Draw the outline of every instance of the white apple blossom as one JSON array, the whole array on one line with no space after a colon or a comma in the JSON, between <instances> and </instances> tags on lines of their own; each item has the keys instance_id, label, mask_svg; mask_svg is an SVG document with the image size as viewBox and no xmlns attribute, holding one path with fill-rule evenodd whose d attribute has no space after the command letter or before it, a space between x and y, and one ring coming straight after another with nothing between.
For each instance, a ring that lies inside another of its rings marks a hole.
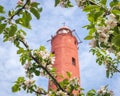
<instances>
[{"instance_id":1,"label":"white apple blossom","mask_svg":"<svg viewBox=\"0 0 120 96\"><path fill-rule=\"evenodd\" d=\"M101 38L106 38L107 36L107 34L106 34L102 32L99 34Z\"/></svg>"},{"instance_id":2,"label":"white apple blossom","mask_svg":"<svg viewBox=\"0 0 120 96\"><path fill-rule=\"evenodd\" d=\"M43 57L41 58L45 59L49 57L50 53L46 52L48 51L46 50L42 51L38 51L40 52L38 53L40 57Z\"/></svg>"},{"instance_id":3,"label":"white apple blossom","mask_svg":"<svg viewBox=\"0 0 120 96\"><path fill-rule=\"evenodd\" d=\"M26 5L25 8L26 9L30 9L31 6Z\"/></svg>"},{"instance_id":4,"label":"white apple blossom","mask_svg":"<svg viewBox=\"0 0 120 96\"><path fill-rule=\"evenodd\" d=\"M100 42L104 42L107 43L109 36L109 34L106 34L102 32L102 33L99 34L99 40Z\"/></svg>"},{"instance_id":5,"label":"white apple blossom","mask_svg":"<svg viewBox=\"0 0 120 96\"><path fill-rule=\"evenodd\" d=\"M115 27L116 25L117 27L117 22L118 21L109 19L105 21L105 22L107 26L107 28L109 28L110 29Z\"/></svg>"},{"instance_id":6,"label":"white apple blossom","mask_svg":"<svg viewBox=\"0 0 120 96\"><path fill-rule=\"evenodd\" d=\"M31 87L35 81L36 80L34 80L28 79L30 80L26 80L24 83L27 88Z\"/></svg>"},{"instance_id":7,"label":"white apple blossom","mask_svg":"<svg viewBox=\"0 0 120 96\"><path fill-rule=\"evenodd\" d=\"M73 86L79 85L79 79L74 77L75 78L71 78L70 80L70 84L69 82L68 86L72 85Z\"/></svg>"},{"instance_id":8,"label":"white apple blossom","mask_svg":"<svg viewBox=\"0 0 120 96\"><path fill-rule=\"evenodd\" d=\"M96 26L97 33L108 33L109 32L109 28L105 26Z\"/></svg>"},{"instance_id":9,"label":"white apple blossom","mask_svg":"<svg viewBox=\"0 0 120 96\"><path fill-rule=\"evenodd\" d=\"M31 78L33 78L34 75L27 70L25 71L26 77Z\"/></svg>"},{"instance_id":10,"label":"white apple blossom","mask_svg":"<svg viewBox=\"0 0 120 96\"><path fill-rule=\"evenodd\" d=\"M32 67L32 65L31 61L28 61L24 66L24 67L26 70Z\"/></svg>"},{"instance_id":11,"label":"white apple blossom","mask_svg":"<svg viewBox=\"0 0 120 96\"><path fill-rule=\"evenodd\" d=\"M55 60L55 57L50 57L51 63L52 64L54 64Z\"/></svg>"},{"instance_id":12,"label":"white apple blossom","mask_svg":"<svg viewBox=\"0 0 120 96\"><path fill-rule=\"evenodd\" d=\"M23 5L24 4L22 0L20 0L16 3L19 5Z\"/></svg>"},{"instance_id":13,"label":"white apple blossom","mask_svg":"<svg viewBox=\"0 0 120 96\"><path fill-rule=\"evenodd\" d=\"M22 39L25 39L25 36L21 31L20 36Z\"/></svg>"},{"instance_id":14,"label":"white apple blossom","mask_svg":"<svg viewBox=\"0 0 120 96\"><path fill-rule=\"evenodd\" d=\"M109 91L106 86L104 86L100 88L97 92L98 95L102 96L106 96L106 94L111 94L108 96L113 96L113 91Z\"/></svg>"},{"instance_id":15,"label":"white apple blossom","mask_svg":"<svg viewBox=\"0 0 120 96\"><path fill-rule=\"evenodd\" d=\"M84 2L85 4L86 0L75 0L78 6L82 8L83 10L84 7Z\"/></svg>"},{"instance_id":16,"label":"white apple blossom","mask_svg":"<svg viewBox=\"0 0 120 96\"><path fill-rule=\"evenodd\" d=\"M38 51L40 50L35 50L34 53L37 54L41 59L42 57L42 62L41 62L45 67L47 63L46 60L50 62L52 64L54 64L55 60L55 58L52 54L51 56L51 52L50 54L47 50L42 50Z\"/></svg>"},{"instance_id":17,"label":"white apple blossom","mask_svg":"<svg viewBox=\"0 0 120 96\"><path fill-rule=\"evenodd\" d=\"M114 53L114 51L112 47L111 47L107 49L109 53Z\"/></svg>"},{"instance_id":18,"label":"white apple blossom","mask_svg":"<svg viewBox=\"0 0 120 96\"><path fill-rule=\"evenodd\" d=\"M97 47L96 46L96 41L97 40L93 39L89 42L89 45L93 48Z\"/></svg>"},{"instance_id":19,"label":"white apple blossom","mask_svg":"<svg viewBox=\"0 0 120 96\"><path fill-rule=\"evenodd\" d=\"M41 74L39 75L44 76L44 72L41 68L40 73Z\"/></svg>"},{"instance_id":20,"label":"white apple blossom","mask_svg":"<svg viewBox=\"0 0 120 96\"><path fill-rule=\"evenodd\" d=\"M115 20L116 16L114 14L110 14L109 17L110 19Z\"/></svg>"},{"instance_id":21,"label":"white apple blossom","mask_svg":"<svg viewBox=\"0 0 120 96\"><path fill-rule=\"evenodd\" d=\"M120 52L119 53L118 51L117 56L120 57Z\"/></svg>"},{"instance_id":22,"label":"white apple blossom","mask_svg":"<svg viewBox=\"0 0 120 96\"><path fill-rule=\"evenodd\" d=\"M104 42L107 43L108 38L101 38L100 36L99 40L100 42Z\"/></svg>"},{"instance_id":23,"label":"white apple blossom","mask_svg":"<svg viewBox=\"0 0 120 96\"><path fill-rule=\"evenodd\" d=\"M105 24L108 26L106 27L110 29L115 27L116 25L117 27L117 20L115 15L114 14L110 14L108 18L108 19L105 20Z\"/></svg>"},{"instance_id":24,"label":"white apple blossom","mask_svg":"<svg viewBox=\"0 0 120 96\"><path fill-rule=\"evenodd\" d=\"M51 65L47 65L47 68L50 70L52 70L53 66Z\"/></svg>"},{"instance_id":25,"label":"white apple blossom","mask_svg":"<svg viewBox=\"0 0 120 96\"><path fill-rule=\"evenodd\" d=\"M64 92L60 90L61 91L57 91L56 95L59 96L68 96L70 95L66 95L68 94Z\"/></svg>"},{"instance_id":26,"label":"white apple blossom","mask_svg":"<svg viewBox=\"0 0 120 96\"><path fill-rule=\"evenodd\" d=\"M13 43L15 39L14 35L13 37L9 37L9 39L7 39Z\"/></svg>"},{"instance_id":27,"label":"white apple blossom","mask_svg":"<svg viewBox=\"0 0 120 96\"><path fill-rule=\"evenodd\" d=\"M113 91L109 90L111 91L109 92L111 96L114 96Z\"/></svg>"}]
</instances>

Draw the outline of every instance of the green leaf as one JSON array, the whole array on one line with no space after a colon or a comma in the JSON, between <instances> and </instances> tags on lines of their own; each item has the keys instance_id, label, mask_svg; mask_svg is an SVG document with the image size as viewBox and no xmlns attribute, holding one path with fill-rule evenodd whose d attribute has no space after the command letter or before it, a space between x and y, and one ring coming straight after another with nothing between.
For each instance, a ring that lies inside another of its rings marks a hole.
<instances>
[{"instance_id":1,"label":"green leaf","mask_svg":"<svg viewBox=\"0 0 120 96\"><path fill-rule=\"evenodd\" d=\"M57 6L60 2L60 0L55 0L55 6Z\"/></svg>"},{"instance_id":2,"label":"green leaf","mask_svg":"<svg viewBox=\"0 0 120 96\"><path fill-rule=\"evenodd\" d=\"M93 36L87 36L83 39L88 40L94 39L93 38Z\"/></svg>"},{"instance_id":3,"label":"green leaf","mask_svg":"<svg viewBox=\"0 0 120 96\"><path fill-rule=\"evenodd\" d=\"M19 41L15 39L14 41L14 45L17 45L15 46L19 48L20 46L19 47L20 43Z\"/></svg>"},{"instance_id":4,"label":"green leaf","mask_svg":"<svg viewBox=\"0 0 120 96\"><path fill-rule=\"evenodd\" d=\"M107 0L101 0L100 3L104 5L106 5Z\"/></svg>"},{"instance_id":5,"label":"green leaf","mask_svg":"<svg viewBox=\"0 0 120 96\"><path fill-rule=\"evenodd\" d=\"M38 8L38 11L41 12L42 12L42 8Z\"/></svg>"},{"instance_id":6,"label":"green leaf","mask_svg":"<svg viewBox=\"0 0 120 96\"><path fill-rule=\"evenodd\" d=\"M15 14L14 10L12 10L8 12L8 16L10 17L14 15Z\"/></svg>"},{"instance_id":7,"label":"green leaf","mask_svg":"<svg viewBox=\"0 0 120 96\"><path fill-rule=\"evenodd\" d=\"M63 85L67 85L69 83L68 79L64 79L63 81Z\"/></svg>"},{"instance_id":8,"label":"green leaf","mask_svg":"<svg viewBox=\"0 0 120 96\"><path fill-rule=\"evenodd\" d=\"M0 22L6 18L2 16L1 16L0 17Z\"/></svg>"},{"instance_id":9,"label":"green leaf","mask_svg":"<svg viewBox=\"0 0 120 96\"><path fill-rule=\"evenodd\" d=\"M95 14L91 12L92 13L88 14L88 20L93 23L95 22Z\"/></svg>"},{"instance_id":10,"label":"green leaf","mask_svg":"<svg viewBox=\"0 0 120 96\"><path fill-rule=\"evenodd\" d=\"M36 76L39 76L40 75L40 71L36 70L34 71L36 72L34 72Z\"/></svg>"},{"instance_id":11,"label":"green leaf","mask_svg":"<svg viewBox=\"0 0 120 96\"><path fill-rule=\"evenodd\" d=\"M25 81L24 77L20 77L17 79L17 83L21 84L22 83Z\"/></svg>"},{"instance_id":12,"label":"green leaf","mask_svg":"<svg viewBox=\"0 0 120 96\"><path fill-rule=\"evenodd\" d=\"M92 22L91 24L81 27L83 28L90 29L95 28L95 26Z\"/></svg>"},{"instance_id":13,"label":"green leaf","mask_svg":"<svg viewBox=\"0 0 120 96\"><path fill-rule=\"evenodd\" d=\"M5 13L4 8L4 7L0 5L0 13Z\"/></svg>"},{"instance_id":14,"label":"green leaf","mask_svg":"<svg viewBox=\"0 0 120 96\"><path fill-rule=\"evenodd\" d=\"M20 56L20 61L22 64L23 66L29 58L29 54L28 51L23 51L25 52L21 54L23 55Z\"/></svg>"},{"instance_id":15,"label":"green leaf","mask_svg":"<svg viewBox=\"0 0 120 96\"><path fill-rule=\"evenodd\" d=\"M70 78L71 77L71 73L70 72L66 72L67 76Z\"/></svg>"},{"instance_id":16,"label":"green leaf","mask_svg":"<svg viewBox=\"0 0 120 96\"><path fill-rule=\"evenodd\" d=\"M94 35L92 34L95 33L96 29L95 28L91 28L89 32L89 36L90 36Z\"/></svg>"},{"instance_id":17,"label":"green leaf","mask_svg":"<svg viewBox=\"0 0 120 96\"><path fill-rule=\"evenodd\" d=\"M97 21L97 20L104 12L105 11L101 10L100 11L95 13L94 16L94 20Z\"/></svg>"},{"instance_id":18,"label":"green leaf","mask_svg":"<svg viewBox=\"0 0 120 96\"><path fill-rule=\"evenodd\" d=\"M24 49L23 48L19 48L19 51L18 49L17 54L20 54L24 52Z\"/></svg>"},{"instance_id":19,"label":"green leaf","mask_svg":"<svg viewBox=\"0 0 120 96\"><path fill-rule=\"evenodd\" d=\"M23 14L22 21L23 19L23 25L28 28L30 28L30 21L32 18L29 12L25 11Z\"/></svg>"},{"instance_id":20,"label":"green leaf","mask_svg":"<svg viewBox=\"0 0 120 96\"><path fill-rule=\"evenodd\" d=\"M120 15L120 10L112 10L112 13L116 15Z\"/></svg>"},{"instance_id":21,"label":"green leaf","mask_svg":"<svg viewBox=\"0 0 120 96\"><path fill-rule=\"evenodd\" d=\"M12 86L12 92L18 92L20 90L20 86L18 84L14 84L16 85Z\"/></svg>"},{"instance_id":22,"label":"green leaf","mask_svg":"<svg viewBox=\"0 0 120 96\"><path fill-rule=\"evenodd\" d=\"M88 91L86 96L96 96L96 92L93 88L92 90Z\"/></svg>"},{"instance_id":23,"label":"green leaf","mask_svg":"<svg viewBox=\"0 0 120 96\"><path fill-rule=\"evenodd\" d=\"M25 36L26 36L26 32L24 30L20 29L21 30L18 30L19 35L21 33Z\"/></svg>"},{"instance_id":24,"label":"green leaf","mask_svg":"<svg viewBox=\"0 0 120 96\"><path fill-rule=\"evenodd\" d=\"M53 68L49 71L52 73L55 73L56 72L56 68L52 67Z\"/></svg>"},{"instance_id":25,"label":"green leaf","mask_svg":"<svg viewBox=\"0 0 120 96\"><path fill-rule=\"evenodd\" d=\"M41 4L37 2L32 2L31 5L32 7L36 7Z\"/></svg>"},{"instance_id":26,"label":"green leaf","mask_svg":"<svg viewBox=\"0 0 120 96\"><path fill-rule=\"evenodd\" d=\"M112 40L112 42L115 46L120 47L120 34L118 35L116 35Z\"/></svg>"},{"instance_id":27,"label":"green leaf","mask_svg":"<svg viewBox=\"0 0 120 96\"><path fill-rule=\"evenodd\" d=\"M106 70L106 77L108 78L110 74L109 70Z\"/></svg>"},{"instance_id":28,"label":"green leaf","mask_svg":"<svg viewBox=\"0 0 120 96\"><path fill-rule=\"evenodd\" d=\"M46 48L44 46L40 46L39 50L40 49L42 51L44 51Z\"/></svg>"},{"instance_id":29,"label":"green leaf","mask_svg":"<svg viewBox=\"0 0 120 96\"><path fill-rule=\"evenodd\" d=\"M66 8L73 7L72 3L68 0L69 1L65 1L64 7ZM67 2L67 3L66 4L66 2Z\"/></svg>"},{"instance_id":30,"label":"green leaf","mask_svg":"<svg viewBox=\"0 0 120 96\"><path fill-rule=\"evenodd\" d=\"M3 32L6 26L6 24L0 24L0 34Z\"/></svg>"},{"instance_id":31,"label":"green leaf","mask_svg":"<svg viewBox=\"0 0 120 96\"><path fill-rule=\"evenodd\" d=\"M30 23L30 22L32 18L30 13L26 11L22 13L24 14L23 15L22 18L17 19L16 22L17 23L23 26L24 27L31 29L29 28L31 28Z\"/></svg>"},{"instance_id":32,"label":"green leaf","mask_svg":"<svg viewBox=\"0 0 120 96\"><path fill-rule=\"evenodd\" d=\"M17 25L13 24L15 25L11 25L9 31L9 35L10 37L14 36L14 35L17 30Z\"/></svg>"},{"instance_id":33,"label":"green leaf","mask_svg":"<svg viewBox=\"0 0 120 96\"><path fill-rule=\"evenodd\" d=\"M118 0L112 0L110 3L111 8L112 7L116 6L119 2Z\"/></svg>"},{"instance_id":34,"label":"green leaf","mask_svg":"<svg viewBox=\"0 0 120 96\"><path fill-rule=\"evenodd\" d=\"M88 12L89 12L93 10L98 10L100 8L96 5L88 5L90 6L86 6L83 10L83 11Z\"/></svg>"},{"instance_id":35,"label":"green leaf","mask_svg":"<svg viewBox=\"0 0 120 96\"><path fill-rule=\"evenodd\" d=\"M37 9L32 7L33 8L30 8L31 13L38 19L40 18L40 14L38 9L37 11Z\"/></svg>"}]
</instances>

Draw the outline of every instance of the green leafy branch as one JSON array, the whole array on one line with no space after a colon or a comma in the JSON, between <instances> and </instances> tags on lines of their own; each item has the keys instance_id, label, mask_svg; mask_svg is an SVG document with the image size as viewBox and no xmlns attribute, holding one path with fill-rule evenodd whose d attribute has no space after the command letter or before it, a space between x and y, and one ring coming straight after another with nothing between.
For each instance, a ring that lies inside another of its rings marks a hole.
<instances>
[{"instance_id":1,"label":"green leafy branch","mask_svg":"<svg viewBox=\"0 0 120 96\"><path fill-rule=\"evenodd\" d=\"M25 9L26 5L30 2L30 0L26 0L25 4L19 9L14 13L16 14L14 14L10 17L10 21L12 19L17 15L24 9Z\"/></svg>"},{"instance_id":2,"label":"green leafy branch","mask_svg":"<svg viewBox=\"0 0 120 96\"><path fill-rule=\"evenodd\" d=\"M28 44L22 40L18 39L27 49L28 51L29 49L29 55L38 65L38 67L42 68L44 71L45 69L45 71L50 77L53 81L56 86L61 90L64 92L66 92L61 86L55 78L56 77L52 76L52 74L43 66L42 65L37 58L34 57L30 51Z\"/></svg>"},{"instance_id":3,"label":"green leafy branch","mask_svg":"<svg viewBox=\"0 0 120 96\"><path fill-rule=\"evenodd\" d=\"M104 64L106 67L106 76L108 77L112 77L113 73L117 72L120 73L120 70L117 68L119 63L120 63L120 61L116 60L117 59L112 59L106 52L104 49L94 48L93 47L90 51L90 52L94 53L92 54L97 56L96 61L99 65L100 65Z\"/></svg>"}]
</instances>

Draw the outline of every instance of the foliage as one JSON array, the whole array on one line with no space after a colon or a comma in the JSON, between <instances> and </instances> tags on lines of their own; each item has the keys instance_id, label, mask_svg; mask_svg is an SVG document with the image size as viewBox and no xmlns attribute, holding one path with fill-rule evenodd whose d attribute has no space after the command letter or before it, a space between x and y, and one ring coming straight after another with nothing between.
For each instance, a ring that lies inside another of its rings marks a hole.
<instances>
[{"instance_id":1,"label":"foliage","mask_svg":"<svg viewBox=\"0 0 120 96\"><path fill-rule=\"evenodd\" d=\"M106 6L107 0L76 0L79 6L82 7L83 11L86 12L87 12L88 19L90 23L87 25L83 27L87 28L89 31L88 36L85 37L85 40L91 40L91 42L89 43L91 46L91 52L97 57L96 61L99 65L104 64L106 67L106 75L107 77L111 77L115 72L120 72L120 69L119 71L118 66L120 62L119 53L120 55L120 44L119 46L120 41L119 37L120 31L120 10L120 4L119 0L114 0L110 2L110 8Z\"/></svg>"},{"instance_id":2,"label":"foliage","mask_svg":"<svg viewBox=\"0 0 120 96\"><path fill-rule=\"evenodd\" d=\"M31 29L31 25L30 23L32 19L33 15L34 17L35 15L36 19L40 19L40 13L42 12L42 8L41 8L39 3L37 2L33 2L30 0L19 0L15 9L11 10L7 13L5 13L4 7L0 4L0 34L3 34L3 41L5 42L10 41L18 48L17 52L20 56L20 61L22 65L25 69L26 75L26 77L20 77L16 80L14 86L13 84L12 90L13 92L17 92L21 90L22 89L28 92L28 93L32 93L35 92L37 96L41 96L42 94L50 96L73 96L74 91L77 91L77 96L85 96L85 95L82 88L80 88L79 81L77 78L71 78L71 74L67 71L66 73L68 77L66 78L63 77L61 81L59 82L57 81L56 76L56 71L52 64L53 64L55 59L53 54L48 52L45 48L44 46L40 46L39 48L34 50L30 48L26 41L25 40L26 32L18 26L26 27L24 28ZM96 62L100 65L104 64L106 67L106 76L108 77L112 76L115 72L120 72L118 68L118 66L120 62L120 4L119 0L112 0L109 5L110 5L110 9L106 6L107 0L76 0L77 4L84 12L88 12L87 13L89 24L83 27L87 28L89 31L88 36L85 37L85 40L91 40L90 44L92 48L91 48L90 52L97 56ZM56 90L51 89L47 92L43 89L36 85L36 83L33 79L34 76L45 76L50 79L55 86L56 86ZM113 96L113 92L108 90L106 85L97 91L93 89L87 92L86 96ZM55 0L55 6L59 5L66 8L71 7L73 6L70 0ZM7 17L4 15L5 14L7 14Z\"/></svg>"}]
</instances>

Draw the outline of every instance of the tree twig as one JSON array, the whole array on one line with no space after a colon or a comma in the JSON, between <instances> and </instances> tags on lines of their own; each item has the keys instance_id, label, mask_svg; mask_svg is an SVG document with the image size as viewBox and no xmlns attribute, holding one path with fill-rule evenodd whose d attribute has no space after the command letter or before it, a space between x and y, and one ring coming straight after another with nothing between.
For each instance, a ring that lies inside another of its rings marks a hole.
<instances>
[{"instance_id":1,"label":"tree twig","mask_svg":"<svg viewBox=\"0 0 120 96\"><path fill-rule=\"evenodd\" d=\"M48 94L45 92L39 92L33 89L31 90L37 94L41 94L44 95Z\"/></svg>"},{"instance_id":2,"label":"tree twig","mask_svg":"<svg viewBox=\"0 0 120 96\"><path fill-rule=\"evenodd\" d=\"M61 90L64 92L68 93L69 95L69 93L65 91L67 90L64 90L58 82L50 72L43 66L42 65L38 60L38 59L34 57L31 53L31 51L29 54L32 59L39 65L38 67L42 68L44 71L45 69L45 71L50 77L53 81L56 86ZM28 44L23 41L19 39L20 42L24 44L23 45L27 48L26 49L30 50Z\"/></svg>"},{"instance_id":3,"label":"tree twig","mask_svg":"<svg viewBox=\"0 0 120 96\"><path fill-rule=\"evenodd\" d=\"M120 70L118 69L114 66L112 66L115 70L116 71L120 73Z\"/></svg>"},{"instance_id":4,"label":"tree twig","mask_svg":"<svg viewBox=\"0 0 120 96\"><path fill-rule=\"evenodd\" d=\"M10 17L10 19L11 21L14 17L15 16L19 14L21 10L23 10L30 0L26 0L26 3L19 9L15 12L15 14Z\"/></svg>"}]
</instances>

